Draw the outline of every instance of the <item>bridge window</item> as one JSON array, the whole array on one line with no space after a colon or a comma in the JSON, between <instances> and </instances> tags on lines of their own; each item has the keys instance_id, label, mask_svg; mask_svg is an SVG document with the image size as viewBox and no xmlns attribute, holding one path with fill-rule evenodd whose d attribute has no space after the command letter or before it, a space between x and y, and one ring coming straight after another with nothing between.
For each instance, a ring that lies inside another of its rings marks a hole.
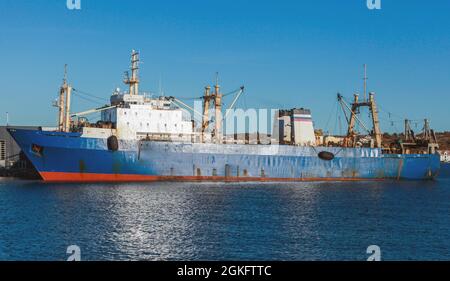
<instances>
[{"instance_id":1,"label":"bridge window","mask_svg":"<svg viewBox=\"0 0 450 281\"><path fill-rule=\"evenodd\" d=\"M0 140L0 160L6 160L6 144L5 140Z\"/></svg>"}]
</instances>

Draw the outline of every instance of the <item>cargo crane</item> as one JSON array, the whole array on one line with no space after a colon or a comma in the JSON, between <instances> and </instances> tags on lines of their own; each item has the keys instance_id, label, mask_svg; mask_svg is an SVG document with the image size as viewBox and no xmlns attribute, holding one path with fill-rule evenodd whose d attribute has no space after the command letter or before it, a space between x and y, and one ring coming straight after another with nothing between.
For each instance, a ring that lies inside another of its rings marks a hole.
<instances>
[{"instance_id":1,"label":"cargo crane","mask_svg":"<svg viewBox=\"0 0 450 281\"><path fill-rule=\"evenodd\" d=\"M354 129L357 122L366 130L371 137L371 147L382 148L382 133L380 127L377 107L374 96L375 95L374 91L369 93L369 97L367 100L367 66L368 65L364 64L364 99L361 101L359 101L359 95L354 93L354 100L351 106L345 102L342 95L338 93L337 97L340 104L343 110L348 123L348 127L347 134L344 140L343 145L345 147L356 147L357 143L357 134ZM372 121L372 130L369 130L368 128L361 120L358 116L361 107L368 107ZM347 109L350 113L350 117L347 116Z\"/></svg>"},{"instance_id":2,"label":"cargo crane","mask_svg":"<svg viewBox=\"0 0 450 281\"><path fill-rule=\"evenodd\" d=\"M405 118L405 126L404 139L398 143L401 149L402 154L421 153L425 152L429 154L435 154L439 147L436 135L433 129L431 129L429 120L424 118L424 125L421 134L415 135L414 131L411 128L411 121Z\"/></svg>"},{"instance_id":3,"label":"cargo crane","mask_svg":"<svg viewBox=\"0 0 450 281\"><path fill-rule=\"evenodd\" d=\"M337 96L339 102L343 110L348 123L348 127L347 134L344 140L343 147L356 147L357 143L357 134L354 129L357 122L367 131L372 138L373 142L372 147L381 148L382 146L382 135L379 123L378 113L373 91L369 93L369 99L359 102L359 95L354 93L354 100L351 106L345 101L342 95L338 93ZM361 107L367 107L370 109L370 113L373 125L373 129L371 130L366 126L358 116ZM347 116L347 109L350 113L350 117Z\"/></svg>"},{"instance_id":4,"label":"cargo crane","mask_svg":"<svg viewBox=\"0 0 450 281\"><path fill-rule=\"evenodd\" d=\"M231 92L224 95L219 92L220 87L216 81L215 89L214 93L210 94L211 87L206 85L205 89L204 94L201 98L203 101L203 112L200 112L185 103L179 99L173 96L166 97L166 99L185 111L189 112L189 111L193 112L194 119L200 117L201 129L201 137L200 141L203 143L207 141L206 135L206 131L209 126L214 122L214 127L212 135L217 143L220 143L222 139L221 133L221 129L223 122L234 107L244 91L244 86L242 86L237 90ZM232 101L230 105L226 110L224 115L222 118L222 98L231 94L236 94L236 95ZM212 104L214 107L214 113L215 117L214 121L210 121L209 111Z\"/></svg>"}]
</instances>

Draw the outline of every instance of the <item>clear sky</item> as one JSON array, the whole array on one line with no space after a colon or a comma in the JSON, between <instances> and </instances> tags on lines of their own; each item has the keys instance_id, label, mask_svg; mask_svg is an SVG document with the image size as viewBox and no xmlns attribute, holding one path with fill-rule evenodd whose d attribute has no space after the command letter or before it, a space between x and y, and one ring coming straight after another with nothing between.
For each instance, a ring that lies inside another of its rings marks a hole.
<instances>
[{"instance_id":1,"label":"clear sky","mask_svg":"<svg viewBox=\"0 0 450 281\"><path fill-rule=\"evenodd\" d=\"M216 70L220 73L220 83L224 92L234 90L242 84L246 85L246 93L238 106L276 108L306 107L311 109L316 126L329 130L336 129L336 92L350 97L354 91L362 91L363 63L368 64L368 89L377 93L376 97L383 110L381 114L383 131L402 130L401 118L421 119L428 116L432 126L439 131L449 130L450 74L450 0L381 0L382 10L368 10L365 0L252 1L248 0L185 0L181 1L117 0L81 0L81 10L68 10L65 0L0 0L0 124L5 124L6 111L10 113L10 124L23 125L56 125L56 108L51 106L62 80L64 63L69 64L69 78L74 87L107 99L115 86L125 88L121 83L123 72L129 67L129 55L133 48L141 51L141 90L158 91L158 82L161 76L165 94L186 97L199 96L206 84L213 83ZM100 105L74 97L73 105L75 112ZM395 123L390 123L388 112L392 112L390 117Z\"/></svg>"}]
</instances>

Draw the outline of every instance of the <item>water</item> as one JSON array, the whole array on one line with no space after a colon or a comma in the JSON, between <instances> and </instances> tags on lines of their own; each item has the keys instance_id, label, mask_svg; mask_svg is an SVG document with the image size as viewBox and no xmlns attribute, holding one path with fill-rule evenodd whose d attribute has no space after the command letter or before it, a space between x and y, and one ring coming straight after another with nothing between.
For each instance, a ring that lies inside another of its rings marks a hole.
<instances>
[{"instance_id":1,"label":"water","mask_svg":"<svg viewBox=\"0 0 450 281\"><path fill-rule=\"evenodd\" d=\"M70 255L65 252L70 244L80 246L82 260L367 260L366 248L370 245L378 245L381 249L381 259L386 260L450 260L450 166L445 166L438 180L426 182L406 182L310 183L246 184L182 183L109 184L47 184L39 182L0 180L0 260L65 260Z\"/></svg>"}]
</instances>

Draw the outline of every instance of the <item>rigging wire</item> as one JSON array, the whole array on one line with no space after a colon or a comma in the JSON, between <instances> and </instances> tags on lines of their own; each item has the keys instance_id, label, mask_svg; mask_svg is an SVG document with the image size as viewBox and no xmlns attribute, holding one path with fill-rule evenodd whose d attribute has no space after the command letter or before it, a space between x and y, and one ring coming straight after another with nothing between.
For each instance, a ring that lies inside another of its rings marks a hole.
<instances>
[{"instance_id":1,"label":"rigging wire","mask_svg":"<svg viewBox=\"0 0 450 281\"><path fill-rule=\"evenodd\" d=\"M379 110L386 114L392 119L392 116L397 117L398 122L404 122L405 119L407 119L412 122L420 122L424 120L422 119L412 119L395 114L390 111L387 110L383 107L379 105L378 106ZM393 120L395 120L394 118Z\"/></svg>"},{"instance_id":2,"label":"rigging wire","mask_svg":"<svg viewBox=\"0 0 450 281\"><path fill-rule=\"evenodd\" d=\"M202 94L201 96L193 97L181 97L177 96L177 99L182 100L196 100L203 99L204 97ZM241 90L241 86L240 88L234 90L222 95L222 98L225 97L229 96L238 92ZM166 92L165 95L167 94Z\"/></svg>"},{"instance_id":3,"label":"rigging wire","mask_svg":"<svg viewBox=\"0 0 450 281\"><path fill-rule=\"evenodd\" d=\"M108 101L108 99L106 98L97 96L80 90L73 88L74 89L72 90L80 95L88 96L88 97L104 101Z\"/></svg>"},{"instance_id":4,"label":"rigging wire","mask_svg":"<svg viewBox=\"0 0 450 281\"><path fill-rule=\"evenodd\" d=\"M237 93L235 92L239 92L242 88L240 86L239 88L227 93L222 95L222 97L224 97Z\"/></svg>"},{"instance_id":5,"label":"rigging wire","mask_svg":"<svg viewBox=\"0 0 450 281\"><path fill-rule=\"evenodd\" d=\"M330 133L330 129L329 124L333 115L334 115L337 110L338 106L338 101L335 101L332 106L331 110L329 111L329 115L325 126L324 129L329 133Z\"/></svg>"},{"instance_id":6,"label":"rigging wire","mask_svg":"<svg viewBox=\"0 0 450 281\"><path fill-rule=\"evenodd\" d=\"M334 119L335 123L334 121L333 135L337 135L337 131L338 117L338 112L336 112L335 121Z\"/></svg>"},{"instance_id":7,"label":"rigging wire","mask_svg":"<svg viewBox=\"0 0 450 281\"><path fill-rule=\"evenodd\" d=\"M83 96L78 94L74 92L75 95L80 98L86 101L88 101L94 104L98 104L97 105L101 104L101 102L90 98L88 97Z\"/></svg>"}]
</instances>

